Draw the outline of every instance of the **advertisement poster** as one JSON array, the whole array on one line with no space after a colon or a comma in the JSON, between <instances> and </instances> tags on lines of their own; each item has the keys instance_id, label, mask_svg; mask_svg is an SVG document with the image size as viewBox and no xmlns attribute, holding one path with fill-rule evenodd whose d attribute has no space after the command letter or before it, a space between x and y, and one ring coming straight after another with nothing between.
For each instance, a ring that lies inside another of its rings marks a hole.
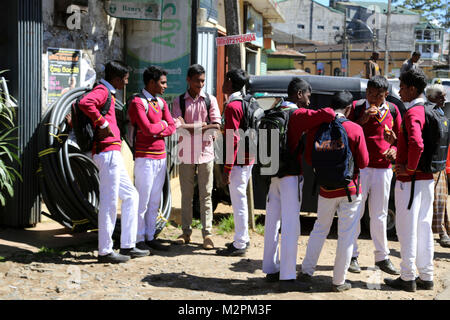
<instances>
[{"instance_id":1,"label":"advertisement poster","mask_svg":"<svg viewBox=\"0 0 450 320\"><path fill-rule=\"evenodd\" d=\"M146 68L151 65L157 65L165 69L168 73L168 85L164 97L169 104L177 95L183 93L186 89L186 80L187 70L190 65L191 51L191 6L192 0L164 0L162 10L162 21L154 21L130 20L127 29L127 53L126 62L132 69L127 87L127 96L139 91L144 87L143 78L143 73Z\"/></svg>"},{"instance_id":2,"label":"advertisement poster","mask_svg":"<svg viewBox=\"0 0 450 320\"><path fill-rule=\"evenodd\" d=\"M48 48L48 85L47 106L49 106L55 102L60 96L71 89L80 86L80 67L81 51L74 49L52 48Z\"/></svg>"}]
</instances>

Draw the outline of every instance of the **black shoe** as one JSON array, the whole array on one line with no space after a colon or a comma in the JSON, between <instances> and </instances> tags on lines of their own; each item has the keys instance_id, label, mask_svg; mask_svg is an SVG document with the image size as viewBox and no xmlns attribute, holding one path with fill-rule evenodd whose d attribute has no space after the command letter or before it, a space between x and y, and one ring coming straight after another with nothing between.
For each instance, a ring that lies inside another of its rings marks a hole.
<instances>
[{"instance_id":1,"label":"black shoe","mask_svg":"<svg viewBox=\"0 0 450 320\"><path fill-rule=\"evenodd\" d=\"M310 286L300 282L295 279L290 279L292 280L280 280L278 283L277 291L282 292L293 292L308 291L311 289Z\"/></svg>"},{"instance_id":2,"label":"black shoe","mask_svg":"<svg viewBox=\"0 0 450 320\"><path fill-rule=\"evenodd\" d=\"M440 236L440 238L439 242L442 247L446 248L450 248L450 237L448 235L444 234Z\"/></svg>"},{"instance_id":3,"label":"black shoe","mask_svg":"<svg viewBox=\"0 0 450 320\"><path fill-rule=\"evenodd\" d=\"M228 242L230 243L226 243L225 245L227 248L233 245L233 242ZM250 245L250 241L246 242L246 249L248 249Z\"/></svg>"},{"instance_id":4,"label":"black shoe","mask_svg":"<svg viewBox=\"0 0 450 320\"><path fill-rule=\"evenodd\" d=\"M277 282L281 279L279 279L280 274L281 273L278 272L274 273L266 274L265 280L268 282Z\"/></svg>"},{"instance_id":5,"label":"black shoe","mask_svg":"<svg viewBox=\"0 0 450 320\"><path fill-rule=\"evenodd\" d=\"M241 249L237 249L234 245L230 245L225 249L220 249L216 251L216 255L217 254L221 256L244 256L246 253L247 248Z\"/></svg>"},{"instance_id":6,"label":"black shoe","mask_svg":"<svg viewBox=\"0 0 450 320\"><path fill-rule=\"evenodd\" d=\"M135 258L147 256L151 253L150 252L149 250L142 250L135 247L134 248L120 249L120 251L119 251L121 255L125 255L131 257L131 258Z\"/></svg>"},{"instance_id":7,"label":"black shoe","mask_svg":"<svg viewBox=\"0 0 450 320\"><path fill-rule=\"evenodd\" d=\"M346 291L352 288L351 284L348 282L343 283L345 284L339 285L332 285L332 291L335 292L341 292Z\"/></svg>"},{"instance_id":8,"label":"black shoe","mask_svg":"<svg viewBox=\"0 0 450 320\"><path fill-rule=\"evenodd\" d=\"M418 277L417 276L416 281L415 279L417 289L428 290L433 290L434 286L434 285L433 281L427 281L423 280Z\"/></svg>"},{"instance_id":9,"label":"black shoe","mask_svg":"<svg viewBox=\"0 0 450 320\"><path fill-rule=\"evenodd\" d=\"M151 255L151 252L150 247L145 244L145 241L141 241L141 242L136 243L136 248L142 250L146 250L150 252Z\"/></svg>"},{"instance_id":10,"label":"black shoe","mask_svg":"<svg viewBox=\"0 0 450 320\"><path fill-rule=\"evenodd\" d=\"M384 279L385 284L393 288L406 291L409 292L415 292L417 287L416 284L416 280L406 281L402 280L400 277L394 280L388 278Z\"/></svg>"},{"instance_id":11,"label":"black shoe","mask_svg":"<svg viewBox=\"0 0 450 320\"><path fill-rule=\"evenodd\" d=\"M386 260L379 261L375 263L375 265L385 272L392 275L399 275L400 273L394 266L390 260L391 259L384 259Z\"/></svg>"},{"instance_id":12,"label":"black shoe","mask_svg":"<svg viewBox=\"0 0 450 320\"><path fill-rule=\"evenodd\" d=\"M130 257L125 255L119 254L115 252L112 252L112 253L105 255L99 255L98 258L98 262L101 263L122 263L126 262L130 260Z\"/></svg>"},{"instance_id":13,"label":"black shoe","mask_svg":"<svg viewBox=\"0 0 450 320\"><path fill-rule=\"evenodd\" d=\"M357 257L352 257L351 260L348 270L349 272L354 273L360 273L361 271L361 269L358 263Z\"/></svg>"},{"instance_id":14,"label":"black shoe","mask_svg":"<svg viewBox=\"0 0 450 320\"><path fill-rule=\"evenodd\" d=\"M287 292L298 291L299 289L296 281L294 280L280 280L278 284L278 286L277 291L282 292Z\"/></svg>"},{"instance_id":15,"label":"black shoe","mask_svg":"<svg viewBox=\"0 0 450 320\"><path fill-rule=\"evenodd\" d=\"M299 272L298 277L297 275L297 279L301 282L306 283L311 283L312 281L312 276L309 276L311 275L305 273Z\"/></svg>"},{"instance_id":16,"label":"black shoe","mask_svg":"<svg viewBox=\"0 0 450 320\"><path fill-rule=\"evenodd\" d=\"M155 239L154 239L150 241L146 241L145 244L152 249L160 251L169 251L170 247L168 245L164 245L159 241Z\"/></svg>"}]
</instances>

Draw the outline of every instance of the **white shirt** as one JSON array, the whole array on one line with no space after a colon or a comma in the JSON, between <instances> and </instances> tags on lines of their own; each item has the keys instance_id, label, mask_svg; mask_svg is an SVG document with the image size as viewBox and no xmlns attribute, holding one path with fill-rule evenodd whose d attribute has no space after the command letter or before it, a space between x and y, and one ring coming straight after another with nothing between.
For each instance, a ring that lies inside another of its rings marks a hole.
<instances>
[{"instance_id":1,"label":"white shirt","mask_svg":"<svg viewBox=\"0 0 450 320\"><path fill-rule=\"evenodd\" d=\"M228 103L233 100L236 99L242 99L243 97L242 98L242 94L239 90L238 92L235 92L229 96L227 103Z\"/></svg>"},{"instance_id":2,"label":"white shirt","mask_svg":"<svg viewBox=\"0 0 450 320\"><path fill-rule=\"evenodd\" d=\"M425 98L423 94L422 94L417 98L415 99L410 102L405 104L405 108L408 109L414 105L419 103L421 104L425 104Z\"/></svg>"},{"instance_id":3,"label":"white shirt","mask_svg":"<svg viewBox=\"0 0 450 320\"><path fill-rule=\"evenodd\" d=\"M378 108L381 118L384 114L389 108L386 102L385 102L380 106ZM368 100L366 100L366 110L370 108L370 103L369 105Z\"/></svg>"},{"instance_id":4,"label":"white shirt","mask_svg":"<svg viewBox=\"0 0 450 320\"><path fill-rule=\"evenodd\" d=\"M281 108L284 109L298 109L298 108L297 104L294 103L290 101L285 100L281 105Z\"/></svg>"}]
</instances>

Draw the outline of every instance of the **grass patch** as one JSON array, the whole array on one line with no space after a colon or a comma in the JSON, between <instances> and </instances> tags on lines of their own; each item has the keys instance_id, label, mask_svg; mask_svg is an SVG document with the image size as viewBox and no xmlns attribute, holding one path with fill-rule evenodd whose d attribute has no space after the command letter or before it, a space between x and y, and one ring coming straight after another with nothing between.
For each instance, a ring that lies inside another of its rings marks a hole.
<instances>
[{"instance_id":1,"label":"grass patch","mask_svg":"<svg viewBox=\"0 0 450 320\"><path fill-rule=\"evenodd\" d=\"M217 233L220 235L224 235L222 234L233 232L234 230L235 225L234 224L234 220L233 215L228 215L228 216L224 218L220 221L218 225L218 229Z\"/></svg>"},{"instance_id":2,"label":"grass patch","mask_svg":"<svg viewBox=\"0 0 450 320\"><path fill-rule=\"evenodd\" d=\"M44 246L40 248L37 254L44 255L63 255L67 252L61 249L53 248L48 248Z\"/></svg>"},{"instance_id":3,"label":"grass patch","mask_svg":"<svg viewBox=\"0 0 450 320\"><path fill-rule=\"evenodd\" d=\"M261 235L264 235L264 232L265 228L263 224L256 224L255 231L257 233Z\"/></svg>"},{"instance_id":4,"label":"grass patch","mask_svg":"<svg viewBox=\"0 0 450 320\"><path fill-rule=\"evenodd\" d=\"M192 224L191 223L192 228L199 229L203 228L202 227L202 225L201 220L197 219L193 219Z\"/></svg>"},{"instance_id":5,"label":"grass patch","mask_svg":"<svg viewBox=\"0 0 450 320\"><path fill-rule=\"evenodd\" d=\"M7 261L6 260L5 257L1 256L0 257L0 263L3 262Z\"/></svg>"}]
</instances>

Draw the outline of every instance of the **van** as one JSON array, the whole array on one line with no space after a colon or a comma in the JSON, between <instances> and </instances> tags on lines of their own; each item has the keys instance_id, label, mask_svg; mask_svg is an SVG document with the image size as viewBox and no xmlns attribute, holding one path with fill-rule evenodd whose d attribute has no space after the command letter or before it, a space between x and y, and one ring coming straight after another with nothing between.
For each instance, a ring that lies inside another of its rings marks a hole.
<instances>
[{"instance_id":1,"label":"van","mask_svg":"<svg viewBox=\"0 0 450 320\"><path fill-rule=\"evenodd\" d=\"M269 75L271 76L251 76L247 88L247 94L251 94L258 102L263 109L267 110L277 105L280 100L287 97L287 88L289 83L293 77L298 77L307 81L311 84L312 91L310 108L316 109L324 107L330 106L332 96L335 92L346 90L352 93L354 100L365 98L368 79L328 76L304 75L294 76L289 75L283 76ZM304 180L301 213L317 213L317 200L318 194L317 190L312 191L314 182L312 168L303 160ZM260 175L260 168L256 163L252 169L253 195L254 209L265 209L268 186L269 180L265 177ZM215 164L214 171L214 184L212 196L213 204L213 208L216 208L219 202L227 204L231 204L228 188L222 181L222 175L223 165ZM395 176L391 188L387 228L388 234L395 234L395 211L394 194ZM402 115L405 112L405 108L394 88L390 85L387 100L397 105ZM199 216L198 203L198 193L194 197L194 216ZM363 222L368 228L369 224L369 218L366 204L366 211L363 218Z\"/></svg>"}]
</instances>

